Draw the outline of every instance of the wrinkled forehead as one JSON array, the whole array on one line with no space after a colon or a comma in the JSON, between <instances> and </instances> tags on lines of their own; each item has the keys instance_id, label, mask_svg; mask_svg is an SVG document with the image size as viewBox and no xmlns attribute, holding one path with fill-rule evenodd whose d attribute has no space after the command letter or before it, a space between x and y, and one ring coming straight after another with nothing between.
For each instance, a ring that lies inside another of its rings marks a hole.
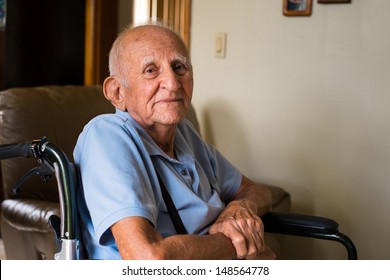
<instances>
[{"instance_id":1,"label":"wrinkled forehead","mask_svg":"<svg viewBox=\"0 0 390 280\"><path fill-rule=\"evenodd\" d=\"M188 53L187 49L185 45L179 36L171 30L155 26L148 26L146 27L140 27L133 30L128 35L126 39L126 43L128 47L130 52L140 51L145 54L149 53L148 52L157 54L160 53L169 53L173 54L175 53L179 56L188 60Z\"/></svg>"}]
</instances>

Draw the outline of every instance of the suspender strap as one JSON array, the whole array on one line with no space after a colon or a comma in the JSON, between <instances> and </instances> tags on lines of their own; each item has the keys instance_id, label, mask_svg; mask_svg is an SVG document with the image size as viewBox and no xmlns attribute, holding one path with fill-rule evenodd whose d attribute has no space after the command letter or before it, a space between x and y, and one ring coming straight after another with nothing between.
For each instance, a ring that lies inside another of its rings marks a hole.
<instances>
[{"instance_id":1,"label":"suspender strap","mask_svg":"<svg viewBox=\"0 0 390 280\"><path fill-rule=\"evenodd\" d=\"M165 186L165 185L160 176L156 171L158 178L163 198L167 208L170 216L175 228L177 233L180 234L187 234L187 231L184 226L177 210L168 191Z\"/></svg>"}]
</instances>

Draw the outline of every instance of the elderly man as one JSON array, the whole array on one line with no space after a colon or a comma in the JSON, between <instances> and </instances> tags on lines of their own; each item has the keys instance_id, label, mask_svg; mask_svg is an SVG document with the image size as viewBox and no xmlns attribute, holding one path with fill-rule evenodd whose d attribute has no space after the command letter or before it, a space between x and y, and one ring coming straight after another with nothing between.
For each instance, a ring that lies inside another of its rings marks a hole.
<instances>
[{"instance_id":1,"label":"elderly man","mask_svg":"<svg viewBox=\"0 0 390 280\"><path fill-rule=\"evenodd\" d=\"M83 228L83 238L90 259L250 259L273 258L273 253L265 246L263 225L260 217L270 209L271 195L267 187L256 185L243 175L212 146L204 142L190 123L184 117L190 105L193 88L193 73L188 51L180 37L170 29L157 25L145 25L125 30L120 34L114 43L109 56L110 74L103 86L105 96L116 108L116 113L98 116L88 123L79 137L74 153L75 162L80 168L82 183L79 194L81 221ZM186 234L178 234L161 193L164 186L168 191L186 230Z\"/></svg>"}]
</instances>

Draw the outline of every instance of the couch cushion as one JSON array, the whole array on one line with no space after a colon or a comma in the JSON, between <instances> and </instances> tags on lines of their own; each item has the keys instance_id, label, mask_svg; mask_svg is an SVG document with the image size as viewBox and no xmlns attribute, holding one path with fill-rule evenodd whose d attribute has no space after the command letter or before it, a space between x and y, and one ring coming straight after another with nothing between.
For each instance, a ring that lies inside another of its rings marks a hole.
<instances>
[{"instance_id":1,"label":"couch cushion","mask_svg":"<svg viewBox=\"0 0 390 280\"><path fill-rule=\"evenodd\" d=\"M58 243L56 240L56 235L48 222L48 218L53 214L59 215L59 204L55 202L47 202L19 199L9 199L2 202L1 221L1 230L4 243L4 247L7 259L14 260L21 260L54 259L54 255L58 250Z\"/></svg>"},{"instance_id":2,"label":"couch cushion","mask_svg":"<svg viewBox=\"0 0 390 280\"><path fill-rule=\"evenodd\" d=\"M6 199L1 205L1 210L4 221L14 228L21 231L35 232L39 232L48 233L53 231L52 227L48 223L50 216L55 215L60 216L59 203L53 202L47 202L38 200L26 199Z\"/></svg>"},{"instance_id":3,"label":"couch cushion","mask_svg":"<svg viewBox=\"0 0 390 280\"><path fill-rule=\"evenodd\" d=\"M114 107L104 98L101 86L42 86L44 87L16 88L0 92L0 144L30 141L45 136L53 143L64 151L71 161L74 146L80 133L87 122L96 115L114 111ZM28 171L37 165L35 159L17 159L2 160L1 164L5 199L9 197L10 190L19 179ZM55 179L44 185L39 178L35 178L25 184L21 190L21 196L52 201L58 201L58 194Z\"/></svg>"}]
</instances>

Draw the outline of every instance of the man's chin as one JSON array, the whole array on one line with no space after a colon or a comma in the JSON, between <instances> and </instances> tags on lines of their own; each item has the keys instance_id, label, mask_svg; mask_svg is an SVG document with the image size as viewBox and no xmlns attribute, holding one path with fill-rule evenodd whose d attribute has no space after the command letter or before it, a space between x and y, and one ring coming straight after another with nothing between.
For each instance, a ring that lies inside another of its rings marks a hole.
<instances>
[{"instance_id":1,"label":"man's chin","mask_svg":"<svg viewBox=\"0 0 390 280\"><path fill-rule=\"evenodd\" d=\"M186 114L186 110L184 106L180 106L179 108L168 108L164 110L159 114L157 115L159 116L158 118L161 122L162 124L169 125L174 125L180 123L184 118Z\"/></svg>"}]
</instances>

